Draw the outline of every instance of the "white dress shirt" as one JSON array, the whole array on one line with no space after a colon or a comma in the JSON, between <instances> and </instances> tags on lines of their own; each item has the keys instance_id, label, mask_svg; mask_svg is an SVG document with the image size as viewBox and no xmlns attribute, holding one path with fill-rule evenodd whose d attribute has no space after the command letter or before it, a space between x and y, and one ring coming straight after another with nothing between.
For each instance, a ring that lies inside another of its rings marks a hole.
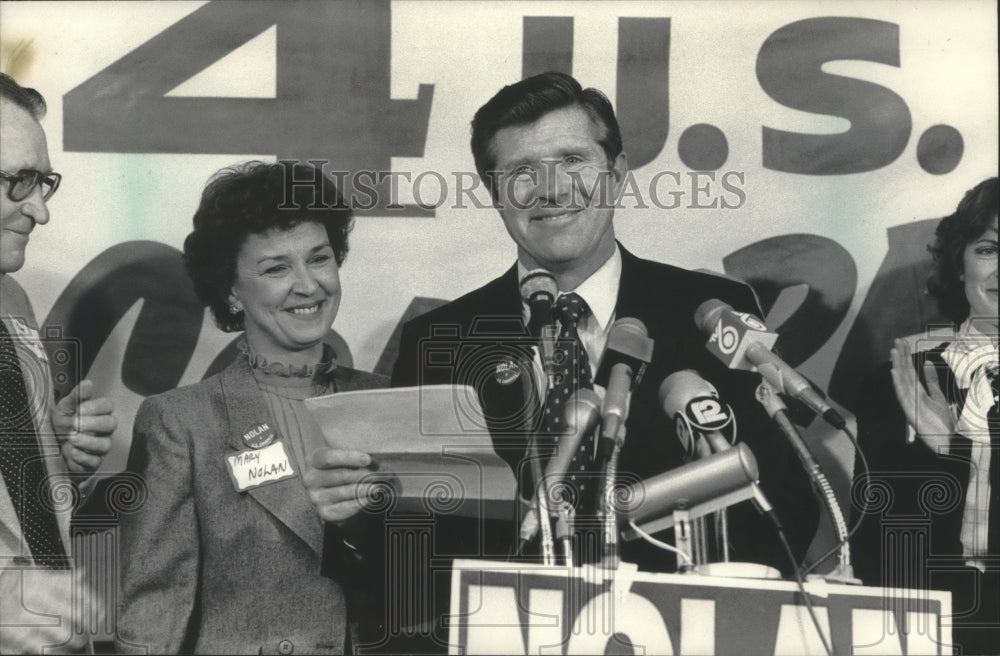
<instances>
[{"instance_id":1,"label":"white dress shirt","mask_svg":"<svg viewBox=\"0 0 1000 656\"><path fill-rule=\"evenodd\" d=\"M615 318L615 311L620 285L622 266L621 253L617 243L612 255L592 274L574 289L568 290L559 290L560 295L575 292L585 301L590 311L578 324L577 329L582 345L587 353L593 378L596 374L607 340L609 329ZM534 350L534 373L536 382L546 380L542 360L536 346ZM522 279L530 271L522 262L518 261L518 280ZM540 401L544 402L546 384L536 384ZM526 323L530 318L530 310L528 305L522 301L522 312ZM594 390L603 400L604 388L595 384Z\"/></svg>"}]
</instances>

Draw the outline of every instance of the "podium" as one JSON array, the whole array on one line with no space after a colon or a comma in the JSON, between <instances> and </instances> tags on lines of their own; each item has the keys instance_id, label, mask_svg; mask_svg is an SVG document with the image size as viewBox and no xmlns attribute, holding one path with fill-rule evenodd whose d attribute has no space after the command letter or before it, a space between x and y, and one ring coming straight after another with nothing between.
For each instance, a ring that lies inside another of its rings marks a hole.
<instances>
[{"instance_id":1,"label":"podium","mask_svg":"<svg viewBox=\"0 0 1000 656\"><path fill-rule=\"evenodd\" d=\"M474 560L455 560L452 576L451 612L448 618L450 654L586 654L629 653L695 655L823 655L825 650L796 584L790 581L713 577L691 574L663 574L639 572L625 564L611 573L596 567L572 568ZM902 656L951 653L950 593L852 586L815 581L806 583L820 624L835 654L893 654Z\"/></svg>"}]
</instances>

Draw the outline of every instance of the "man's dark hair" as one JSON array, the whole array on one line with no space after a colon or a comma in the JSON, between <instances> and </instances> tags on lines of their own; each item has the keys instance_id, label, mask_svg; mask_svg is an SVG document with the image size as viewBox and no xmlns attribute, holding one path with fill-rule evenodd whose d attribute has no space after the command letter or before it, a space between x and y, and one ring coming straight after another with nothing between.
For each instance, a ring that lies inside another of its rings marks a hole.
<instances>
[{"instance_id":1,"label":"man's dark hair","mask_svg":"<svg viewBox=\"0 0 1000 656\"><path fill-rule=\"evenodd\" d=\"M967 192L953 214L942 219L936 228L934 244L928 247L934 261L934 270L927 283L928 292L937 300L939 308L946 317L957 324L969 317L970 305L966 297L963 278L964 268L964 253L967 245L979 239L985 232L998 213L998 195L1000 184L996 176L983 181Z\"/></svg>"},{"instance_id":2,"label":"man's dark hair","mask_svg":"<svg viewBox=\"0 0 1000 656\"><path fill-rule=\"evenodd\" d=\"M604 150L609 162L613 162L623 150L621 132L610 101L601 91L593 88L584 89L577 80L568 74L557 72L546 72L504 87L477 111L472 121L471 147L478 173L496 199L496 181L491 173L495 166L495 156L492 150L493 140L497 132L508 127L533 123L550 112L567 107L578 106L585 110L591 119L603 131L598 141Z\"/></svg>"},{"instance_id":3,"label":"man's dark hair","mask_svg":"<svg viewBox=\"0 0 1000 656\"><path fill-rule=\"evenodd\" d=\"M269 163L251 161L220 170L207 183L193 219L193 230L184 241L184 263L200 301L210 309L219 328L226 332L244 330L244 311L231 314L228 299L236 277L236 261L241 248L251 234L263 234L275 229L288 230L302 223L315 222L325 229L338 266L342 264L348 252L348 236L353 226L352 214L332 180L311 164L287 162ZM312 185L292 182L298 180L319 180L319 190Z\"/></svg>"},{"instance_id":4,"label":"man's dark hair","mask_svg":"<svg viewBox=\"0 0 1000 656\"><path fill-rule=\"evenodd\" d=\"M47 110L46 103L41 93L34 89L21 86L16 80L4 73L0 73L0 98L6 99L30 113L35 120L42 120Z\"/></svg>"}]
</instances>

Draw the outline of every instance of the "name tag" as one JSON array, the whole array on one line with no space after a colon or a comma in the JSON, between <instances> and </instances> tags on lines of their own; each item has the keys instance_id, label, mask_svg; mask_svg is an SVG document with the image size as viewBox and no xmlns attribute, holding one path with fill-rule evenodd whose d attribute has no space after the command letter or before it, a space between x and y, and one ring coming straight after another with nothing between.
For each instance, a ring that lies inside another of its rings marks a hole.
<instances>
[{"instance_id":1,"label":"name tag","mask_svg":"<svg viewBox=\"0 0 1000 656\"><path fill-rule=\"evenodd\" d=\"M280 440L262 448L240 452L226 457L227 464L230 475L236 489L241 492L288 478L297 476L285 448L284 441Z\"/></svg>"}]
</instances>

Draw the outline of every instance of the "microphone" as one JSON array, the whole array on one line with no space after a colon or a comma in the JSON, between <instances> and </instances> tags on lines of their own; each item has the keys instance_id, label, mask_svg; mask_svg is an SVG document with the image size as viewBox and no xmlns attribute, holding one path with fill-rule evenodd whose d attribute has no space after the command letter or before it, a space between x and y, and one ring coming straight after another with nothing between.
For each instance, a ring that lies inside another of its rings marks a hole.
<instances>
[{"instance_id":1,"label":"microphone","mask_svg":"<svg viewBox=\"0 0 1000 656\"><path fill-rule=\"evenodd\" d=\"M694 319L697 326L708 335L707 349L730 369L757 370L768 383L779 391L800 401L838 430L842 430L847 425L843 417L816 392L805 378L771 351L778 334L768 331L764 323L753 314L737 312L729 305L717 299L711 299L702 303L696 310Z\"/></svg>"},{"instance_id":2,"label":"microphone","mask_svg":"<svg viewBox=\"0 0 1000 656\"><path fill-rule=\"evenodd\" d=\"M527 273L520 282L520 289L523 301L529 306L529 317L528 328L531 335L539 339L539 353L550 387L555 373L554 366L557 334L553 314L553 304L559 290L554 276L544 269L536 269Z\"/></svg>"},{"instance_id":3,"label":"microphone","mask_svg":"<svg viewBox=\"0 0 1000 656\"><path fill-rule=\"evenodd\" d=\"M602 412L602 429L598 452L599 461L608 458L618 438L619 430L627 417L631 391L641 380L647 364L651 361L654 342L648 337L645 325L638 319L627 317L616 320L610 328L607 341L594 382L605 387L606 391Z\"/></svg>"},{"instance_id":4,"label":"microphone","mask_svg":"<svg viewBox=\"0 0 1000 656\"><path fill-rule=\"evenodd\" d=\"M548 499L552 502L559 483L567 471L574 454L579 447L584 437L594 430L600 418L600 399L594 390L580 389L570 396L564 407L564 422L566 430L559 439L558 450L548 462L543 475L544 490ZM524 542L530 541L537 534L539 527L538 517L535 512L529 512L522 521L520 537ZM555 515L558 509L550 505L549 511Z\"/></svg>"},{"instance_id":5,"label":"microphone","mask_svg":"<svg viewBox=\"0 0 1000 656\"><path fill-rule=\"evenodd\" d=\"M537 337L541 335L541 327L555 325L552 310L554 301L558 293L558 287L554 276L546 270L536 269L527 273L520 282L520 289L523 301L529 306L529 327L531 334Z\"/></svg>"},{"instance_id":6,"label":"microphone","mask_svg":"<svg viewBox=\"0 0 1000 656\"><path fill-rule=\"evenodd\" d=\"M659 399L665 413L671 419L675 421L678 437L689 454L698 453L698 457L704 457L713 452L719 452L729 449L732 445L721 431L732 425L735 433L735 422L733 414L728 405L722 403L715 387L693 370L682 370L667 376L659 388ZM699 436L703 436L710 449L709 453L705 453Z\"/></svg>"},{"instance_id":7,"label":"microphone","mask_svg":"<svg viewBox=\"0 0 1000 656\"><path fill-rule=\"evenodd\" d=\"M559 483L567 471L574 455L584 438L594 430L601 417L601 402L597 393L589 389L579 389L573 393L567 401L564 410L564 422L567 428L559 440L557 451L549 461L544 472L545 489L550 502L554 502L554 494Z\"/></svg>"},{"instance_id":8,"label":"microphone","mask_svg":"<svg viewBox=\"0 0 1000 656\"><path fill-rule=\"evenodd\" d=\"M623 509L627 519L637 525L648 524L644 529L651 533L673 526L672 513L676 510L688 510L692 519L724 509L730 505L754 497L759 471L756 459L747 445L740 443L729 449L689 463L653 477L631 484L620 498L634 500ZM625 534L630 540L637 535Z\"/></svg>"}]
</instances>

